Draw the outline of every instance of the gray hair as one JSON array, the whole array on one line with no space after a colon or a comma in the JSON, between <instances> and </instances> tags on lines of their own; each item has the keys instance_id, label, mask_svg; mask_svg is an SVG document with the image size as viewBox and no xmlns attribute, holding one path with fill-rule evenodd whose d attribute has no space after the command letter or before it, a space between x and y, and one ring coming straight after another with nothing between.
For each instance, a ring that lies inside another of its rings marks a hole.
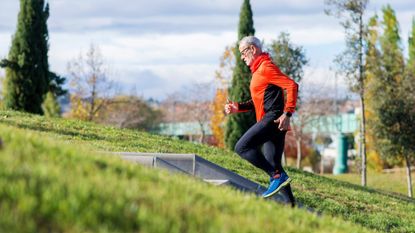
<instances>
[{"instance_id":1,"label":"gray hair","mask_svg":"<svg viewBox=\"0 0 415 233\"><path fill-rule=\"evenodd\" d=\"M253 36L245 36L247 37L242 38L239 43L239 46L244 45L248 45L246 46L253 45L261 50L262 50L262 46L261 42L257 37Z\"/></svg>"}]
</instances>

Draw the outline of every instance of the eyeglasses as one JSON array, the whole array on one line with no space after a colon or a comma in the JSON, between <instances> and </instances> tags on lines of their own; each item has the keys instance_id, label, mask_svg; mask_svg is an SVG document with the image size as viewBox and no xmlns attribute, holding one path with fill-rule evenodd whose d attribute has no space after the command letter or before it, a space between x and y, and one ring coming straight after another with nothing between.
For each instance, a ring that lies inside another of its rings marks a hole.
<instances>
[{"instance_id":1,"label":"eyeglasses","mask_svg":"<svg viewBox=\"0 0 415 233\"><path fill-rule=\"evenodd\" d=\"M250 46L247 47L241 51L240 52L242 56L246 56L246 52L250 49Z\"/></svg>"}]
</instances>

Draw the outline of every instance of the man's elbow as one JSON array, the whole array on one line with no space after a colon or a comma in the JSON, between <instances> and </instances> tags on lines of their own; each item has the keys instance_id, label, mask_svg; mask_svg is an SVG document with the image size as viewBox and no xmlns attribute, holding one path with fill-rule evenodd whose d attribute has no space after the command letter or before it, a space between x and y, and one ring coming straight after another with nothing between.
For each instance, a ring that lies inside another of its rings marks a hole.
<instances>
[{"instance_id":1,"label":"man's elbow","mask_svg":"<svg viewBox=\"0 0 415 233\"><path fill-rule=\"evenodd\" d=\"M299 87L299 84L298 83L294 81L293 84L295 85L293 85L295 90L298 91Z\"/></svg>"}]
</instances>

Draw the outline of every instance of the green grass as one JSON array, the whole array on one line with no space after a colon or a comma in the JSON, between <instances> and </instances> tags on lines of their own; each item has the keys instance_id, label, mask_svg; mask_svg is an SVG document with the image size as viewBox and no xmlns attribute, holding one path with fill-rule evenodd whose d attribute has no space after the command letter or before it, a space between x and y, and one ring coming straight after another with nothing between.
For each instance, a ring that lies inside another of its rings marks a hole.
<instances>
[{"instance_id":1,"label":"green grass","mask_svg":"<svg viewBox=\"0 0 415 233\"><path fill-rule=\"evenodd\" d=\"M292 184L297 199L305 205L322 212L324 217L320 218L303 210L293 209L237 192L229 188L214 187L186 177L168 175L163 171L151 170L107 156L96 156L92 151L124 151L194 153L257 182L266 185L268 179L265 174L253 167L230 151L181 141L131 130L124 130L76 121L60 119L46 119L42 117L13 112L0 112L0 130L4 143L4 149L0 151L1 169L0 190L11 183L14 191L10 193L3 192L0 197L0 227L20 227L12 223L29 221L33 229L69 232L124 232L129 231L152 232L161 232L168 228L172 232L275 232L282 229L286 232L358 232L367 229L388 232L415 232L415 200L379 192L373 189L366 189L356 185L319 176L289 168L288 172L294 180ZM2 171L13 164L14 169ZM42 210L39 218L34 212Z\"/></svg>"},{"instance_id":2,"label":"green grass","mask_svg":"<svg viewBox=\"0 0 415 233\"><path fill-rule=\"evenodd\" d=\"M382 173L373 171L369 171L367 177L367 186L373 188L384 191L398 194L399 195L408 195L406 171L400 171L392 173ZM360 174L350 173L351 174L331 175L324 175L326 176L335 179L352 183L357 185L361 184L361 178ZM412 172L411 177L412 175L412 185L415 186L415 172Z\"/></svg>"},{"instance_id":3,"label":"green grass","mask_svg":"<svg viewBox=\"0 0 415 233\"><path fill-rule=\"evenodd\" d=\"M347 232L351 229L355 232L366 232L360 227L354 226L339 219L319 218L304 211L288 209L275 203L266 202L253 196L248 196L227 188L219 188L188 177L177 175L172 176L166 172L146 168L121 160L114 156L95 155L88 150L66 145L43 135L41 139L37 133L30 133L5 126L0 126L4 146L0 153L0 232L211 232L275 232L283 227L285 232L308 232L312 231L329 232Z\"/></svg>"}]
</instances>

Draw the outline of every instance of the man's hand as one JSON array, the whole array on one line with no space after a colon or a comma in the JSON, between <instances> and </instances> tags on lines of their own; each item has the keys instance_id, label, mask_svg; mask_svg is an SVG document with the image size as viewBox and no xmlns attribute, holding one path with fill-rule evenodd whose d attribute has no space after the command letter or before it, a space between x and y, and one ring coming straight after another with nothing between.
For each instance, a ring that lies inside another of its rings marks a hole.
<instances>
[{"instance_id":1,"label":"man's hand","mask_svg":"<svg viewBox=\"0 0 415 233\"><path fill-rule=\"evenodd\" d=\"M231 101L228 99L226 104L225 105L225 114L229 114L238 112L239 106L238 108L238 103L236 102Z\"/></svg>"},{"instance_id":2,"label":"man's hand","mask_svg":"<svg viewBox=\"0 0 415 233\"><path fill-rule=\"evenodd\" d=\"M273 121L278 124L278 129L282 131L287 131L289 129L290 125L290 117L289 117L284 114L283 114L277 119Z\"/></svg>"}]
</instances>

